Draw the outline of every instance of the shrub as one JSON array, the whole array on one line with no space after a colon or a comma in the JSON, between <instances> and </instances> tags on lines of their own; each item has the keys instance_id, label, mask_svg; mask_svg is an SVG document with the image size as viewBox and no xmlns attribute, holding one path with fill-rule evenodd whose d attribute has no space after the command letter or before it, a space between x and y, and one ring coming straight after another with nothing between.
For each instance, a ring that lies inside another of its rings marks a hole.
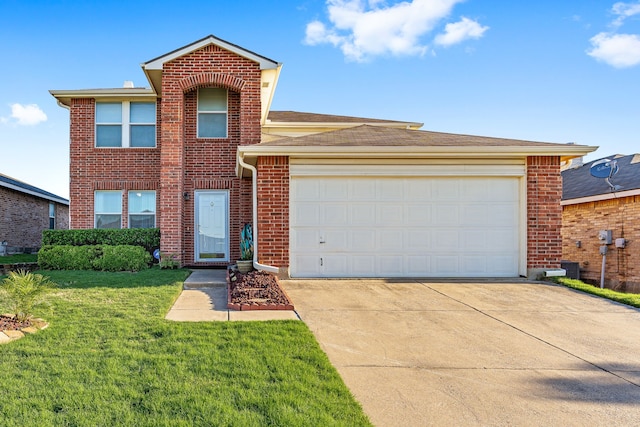
<instances>
[{"instance_id":1,"label":"shrub","mask_svg":"<svg viewBox=\"0 0 640 427\"><path fill-rule=\"evenodd\" d=\"M98 245L127 245L142 246L150 253L160 246L160 230L156 228L147 229L133 228L131 229L84 229L62 230L44 230L42 235L43 239L43 245L70 245L75 246Z\"/></svg>"},{"instance_id":2,"label":"shrub","mask_svg":"<svg viewBox=\"0 0 640 427\"><path fill-rule=\"evenodd\" d=\"M48 245L41 248L38 254L38 261L40 268L56 270L88 270L117 271L137 271L147 268L152 259L151 255L142 247L130 245L88 245L82 246L60 245Z\"/></svg>"},{"instance_id":3,"label":"shrub","mask_svg":"<svg viewBox=\"0 0 640 427\"><path fill-rule=\"evenodd\" d=\"M54 246L48 245L42 247L38 253L38 263L41 269L64 270L88 270L92 269L92 264L95 259L101 256L102 252L102 247L97 245L76 246L66 245L58 245Z\"/></svg>"},{"instance_id":4,"label":"shrub","mask_svg":"<svg viewBox=\"0 0 640 427\"><path fill-rule=\"evenodd\" d=\"M11 305L11 309L18 321L23 322L29 319L33 316L33 310L39 308L50 306L46 301L46 295L55 288L55 284L46 277L39 274L35 274L22 270L10 272L7 278L2 281L0 288L8 297Z\"/></svg>"},{"instance_id":5,"label":"shrub","mask_svg":"<svg viewBox=\"0 0 640 427\"><path fill-rule=\"evenodd\" d=\"M110 246L105 244L102 248L102 256L93 260L92 265L95 270L110 271L139 271L148 268L148 264L152 262L152 257L144 248L139 246L126 245Z\"/></svg>"}]
</instances>

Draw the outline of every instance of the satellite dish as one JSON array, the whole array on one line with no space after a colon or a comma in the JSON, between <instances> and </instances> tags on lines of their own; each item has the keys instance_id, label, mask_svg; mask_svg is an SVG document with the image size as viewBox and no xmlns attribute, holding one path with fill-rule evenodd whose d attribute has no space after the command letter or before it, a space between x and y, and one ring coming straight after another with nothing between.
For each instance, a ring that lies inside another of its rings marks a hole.
<instances>
[{"instance_id":1,"label":"satellite dish","mask_svg":"<svg viewBox=\"0 0 640 427\"><path fill-rule=\"evenodd\" d=\"M617 160L602 159L593 163L590 169L590 173L593 177L600 178L604 178L606 182L610 187L612 191L618 191L623 187L619 185L614 185L610 180L619 170Z\"/></svg>"},{"instance_id":2,"label":"satellite dish","mask_svg":"<svg viewBox=\"0 0 640 427\"><path fill-rule=\"evenodd\" d=\"M590 169L591 175L597 178L609 178L618 172L619 168L616 160L603 159L597 161L593 163Z\"/></svg>"}]
</instances>

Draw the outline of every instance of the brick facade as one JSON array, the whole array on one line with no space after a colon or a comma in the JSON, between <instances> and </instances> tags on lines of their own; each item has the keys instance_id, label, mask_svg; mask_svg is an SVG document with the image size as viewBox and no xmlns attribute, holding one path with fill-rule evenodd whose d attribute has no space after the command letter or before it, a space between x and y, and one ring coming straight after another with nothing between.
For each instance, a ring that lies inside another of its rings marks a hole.
<instances>
[{"instance_id":1,"label":"brick facade","mask_svg":"<svg viewBox=\"0 0 640 427\"><path fill-rule=\"evenodd\" d=\"M41 198L3 187L0 187L0 241L7 241L8 247L25 248L40 248L42 240L42 231L49 229L50 224L49 215L49 200ZM55 229L67 229L69 225L69 206L59 203L54 203L56 216L55 223Z\"/></svg>"},{"instance_id":2,"label":"brick facade","mask_svg":"<svg viewBox=\"0 0 640 427\"><path fill-rule=\"evenodd\" d=\"M286 270L289 265L289 189L290 185L289 168L289 158L285 156L277 157L259 157L257 166L258 222L259 237L258 242L259 263L276 266Z\"/></svg>"},{"instance_id":3,"label":"brick facade","mask_svg":"<svg viewBox=\"0 0 640 427\"><path fill-rule=\"evenodd\" d=\"M156 148L95 148L95 99L72 99L70 111L71 133L70 163L71 228L94 228L94 191L99 190L122 190L122 227L127 227L127 192L131 190L155 190L157 199L156 208L156 222L161 231L161 251L175 254L183 265L195 265L194 242L194 210L195 192L199 190L228 190L229 196L230 262L239 257L239 236L242 226L251 220L251 180L236 178L235 157L238 145L254 144L260 142L261 129L260 120L261 109L260 90L261 72L258 64L214 45L209 45L163 64L162 99L157 99ZM197 90L201 87L220 87L228 89L228 138L197 138Z\"/></svg>"},{"instance_id":4,"label":"brick facade","mask_svg":"<svg viewBox=\"0 0 640 427\"><path fill-rule=\"evenodd\" d=\"M640 195L621 198L563 206L563 220L562 237L563 241L562 254L564 260L579 262L581 279L594 284L600 284L602 261L599 248L602 244L598 237L598 230L612 230L613 239L624 238L629 241L625 249L617 249L614 244L608 246L608 250L605 268L605 286L617 290L636 293L640 292L640 253L636 246L640 240Z\"/></svg>"},{"instance_id":5,"label":"brick facade","mask_svg":"<svg viewBox=\"0 0 640 427\"><path fill-rule=\"evenodd\" d=\"M559 268L562 252L561 230L562 226L562 210L560 204L562 193L562 182L560 170L560 158L556 156L538 156L527 158L527 271L552 268Z\"/></svg>"}]
</instances>

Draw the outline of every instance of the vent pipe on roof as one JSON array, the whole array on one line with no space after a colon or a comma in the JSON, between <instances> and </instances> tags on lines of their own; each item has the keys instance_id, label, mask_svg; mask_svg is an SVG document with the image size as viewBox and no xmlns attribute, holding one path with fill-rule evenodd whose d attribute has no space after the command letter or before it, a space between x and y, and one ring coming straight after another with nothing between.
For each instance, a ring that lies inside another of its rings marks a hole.
<instances>
[{"instance_id":1,"label":"vent pipe on roof","mask_svg":"<svg viewBox=\"0 0 640 427\"><path fill-rule=\"evenodd\" d=\"M128 81L124 81L123 88L134 88L134 82L132 81L126 80Z\"/></svg>"}]
</instances>

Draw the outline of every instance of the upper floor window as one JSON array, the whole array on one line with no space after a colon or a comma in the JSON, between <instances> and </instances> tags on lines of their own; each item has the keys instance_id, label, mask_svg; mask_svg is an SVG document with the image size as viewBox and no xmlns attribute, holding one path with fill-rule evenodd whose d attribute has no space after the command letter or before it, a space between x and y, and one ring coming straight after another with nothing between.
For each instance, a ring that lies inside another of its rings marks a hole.
<instances>
[{"instance_id":1,"label":"upper floor window","mask_svg":"<svg viewBox=\"0 0 640 427\"><path fill-rule=\"evenodd\" d=\"M129 228L151 228L155 227L156 213L156 191L129 191L128 197Z\"/></svg>"},{"instance_id":2,"label":"upper floor window","mask_svg":"<svg viewBox=\"0 0 640 427\"><path fill-rule=\"evenodd\" d=\"M198 91L198 117L197 134L198 138L227 138L228 96L228 90L221 88L200 88Z\"/></svg>"},{"instance_id":3,"label":"upper floor window","mask_svg":"<svg viewBox=\"0 0 640 427\"><path fill-rule=\"evenodd\" d=\"M121 228L122 222L122 191L95 191L94 196L94 204L95 228Z\"/></svg>"},{"instance_id":4,"label":"upper floor window","mask_svg":"<svg viewBox=\"0 0 640 427\"><path fill-rule=\"evenodd\" d=\"M124 101L122 102L97 102L95 118L96 124L96 147L156 147L156 104L152 102L136 102Z\"/></svg>"}]
</instances>

